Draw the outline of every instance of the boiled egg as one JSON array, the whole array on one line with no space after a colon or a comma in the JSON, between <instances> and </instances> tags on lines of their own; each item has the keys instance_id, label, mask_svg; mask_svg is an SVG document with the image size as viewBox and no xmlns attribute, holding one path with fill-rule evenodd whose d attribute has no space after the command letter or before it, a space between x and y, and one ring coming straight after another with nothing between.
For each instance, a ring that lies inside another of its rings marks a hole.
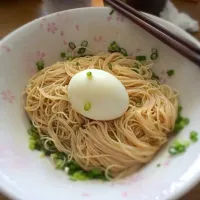
<instances>
[{"instance_id":1,"label":"boiled egg","mask_svg":"<svg viewBox=\"0 0 200 200\"><path fill-rule=\"evenodd\" d=\"M94 69L89 69L80 72L74 75L69 83L68 88L68 97L73 109L77 112L86 117L95 120L112 120L120 117L127 111L129 103L129 97L125 87L116 77L106 71Z\"/></svg>"}]
</instances>

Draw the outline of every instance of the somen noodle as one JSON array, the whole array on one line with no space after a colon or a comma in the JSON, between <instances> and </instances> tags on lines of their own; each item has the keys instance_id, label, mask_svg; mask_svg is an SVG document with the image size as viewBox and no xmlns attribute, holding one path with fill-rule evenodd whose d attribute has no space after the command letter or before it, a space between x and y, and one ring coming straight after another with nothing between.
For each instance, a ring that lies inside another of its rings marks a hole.
<instances>
[{"instance_id":1,"label":"somen noodle","mask_svg":"<svg viewBox=\"0 0 200 200\"><path fill-rule=\"evenodd\" d=\"M177 111L178 105L177 94L168 86L160 83L152 77L151 63L142 64L133 58L125 57L119 53L101 53L95 56L80 57L75 59L57 63L51 66L45 68L34 75L29 81L25 90L26 98L25 109L34 126L36 127L41 137L49 138L55 145L58 150L67 154L70 161L75 160L84 170L88 171L94 168L99 168L105 172L106 176L114 178L119 178L129 175L153 158L155 154L168 139L169 133L173 130L177 116ZM125 87L128 93L130 105L126 113L121 117L117 119L109 121L95 121L87 118L75 112L72 108L68 98L68 92L67 88L70 80L75 74L86 69L99 69L107 71L117 77Z\"/></svg>"}]
</instances>

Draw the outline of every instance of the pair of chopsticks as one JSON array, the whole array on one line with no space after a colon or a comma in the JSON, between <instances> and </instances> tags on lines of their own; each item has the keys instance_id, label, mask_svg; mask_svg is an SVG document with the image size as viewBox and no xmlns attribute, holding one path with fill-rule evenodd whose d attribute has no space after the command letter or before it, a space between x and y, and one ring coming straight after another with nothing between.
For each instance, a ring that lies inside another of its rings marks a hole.
<instances>
[{"instance_id":1,"label":"pair of chopsticks","mask_svg":"<svg viewBox=\"0 0 200 200\"><path fill-rule=\"evenodd\" d=\"M124 15L142 28L173 49L197 65L200 66L200 48L196 45L185 38L182 37L170 31L164 27L160 25L145 15L126 4L119 0L104 0L105 2Z\"/></svg>"}]
</instances>

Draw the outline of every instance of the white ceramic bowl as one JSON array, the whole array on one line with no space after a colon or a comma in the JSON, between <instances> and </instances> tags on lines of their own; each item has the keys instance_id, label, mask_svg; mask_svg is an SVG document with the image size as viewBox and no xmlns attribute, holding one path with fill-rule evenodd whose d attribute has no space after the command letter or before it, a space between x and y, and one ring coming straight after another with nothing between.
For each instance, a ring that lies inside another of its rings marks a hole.
<instances>
[{"instance_id":1,"label":"white ceramic bowl","mask_svg":"<svg viewBox=\"0 0 200 200\"><path fill-rule=\"evenodd\" d=\"M52 64L60 59L60 52L69 50L67 43L72 41L79 45L82 40L88 40L90 48L95 52L106 51L109 43L115 40L131 54L136 55L145 55L149 56L152 48L157 48L159 52L159 57L156 61L153 70L166 82L179 91L181 103L184 107L183 114L190 119L190 124L179 134L174 137L188 140L190 130L200 130L200 92L199 88L200 84L200 69L196 66L121 15L115 12L111 17L109 14L110 8L85 8L83 9L76 9L53 14L36 20L26 25L15 31L2 40L0 44L0 148L0 185L1 189L14 198L26 200L42 200L46 199L51 200L59 199L82 200L86 199L99 200L108 200L112 199L119 200L126 199L130 200L135 199L140 200L147 199L152 200L175 199L184 194L200 180L200 145L198 142L191 145L185 153L179 156L171 158L168 154L168 148L171 142L159 152L152 162L147 165L137 173L125 179L115 182L73 182L69 180L67 175L60 171L56 171L48 159L40 159L40 152L33 152L28 149L28 137L27 130L29 126L29 121L23 109L22 91L31 75L36 72L36 62L42 58L45 62L45 66ZM200 46L197 41L180 29L173 25L160 19L153 17L157 21L173 31L178 33L191 40ZM174 69L176 74L169 79L165 71L169 69ZM158 163L162 164L159 168L155 167Z\"/></svg>"}]
</instances>

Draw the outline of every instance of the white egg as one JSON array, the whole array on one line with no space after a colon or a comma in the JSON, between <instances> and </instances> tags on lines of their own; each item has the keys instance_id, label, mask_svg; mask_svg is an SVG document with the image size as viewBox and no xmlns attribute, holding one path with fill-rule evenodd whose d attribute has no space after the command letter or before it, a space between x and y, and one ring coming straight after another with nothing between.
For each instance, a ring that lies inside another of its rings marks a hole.
<instances>
[{"instance_id":1,"label":"white egg","mask_svg":"<svg viewBox=\"0 0 200 200\"><path fill-rule=\"evenodd\" d=\"M125 88L121 82L117 78L111 74L102 70L92 69L88 69L90 70L85 70L80 72L73 76L68 86L68 97L73 109L77 112L88 118L95 120L110 120L115 119L123 115L126 111L128 107L129 103L129 97L127 92ZM88 72L92 72L90 76L88 76Z\"/></svg>"}]
</instances>

